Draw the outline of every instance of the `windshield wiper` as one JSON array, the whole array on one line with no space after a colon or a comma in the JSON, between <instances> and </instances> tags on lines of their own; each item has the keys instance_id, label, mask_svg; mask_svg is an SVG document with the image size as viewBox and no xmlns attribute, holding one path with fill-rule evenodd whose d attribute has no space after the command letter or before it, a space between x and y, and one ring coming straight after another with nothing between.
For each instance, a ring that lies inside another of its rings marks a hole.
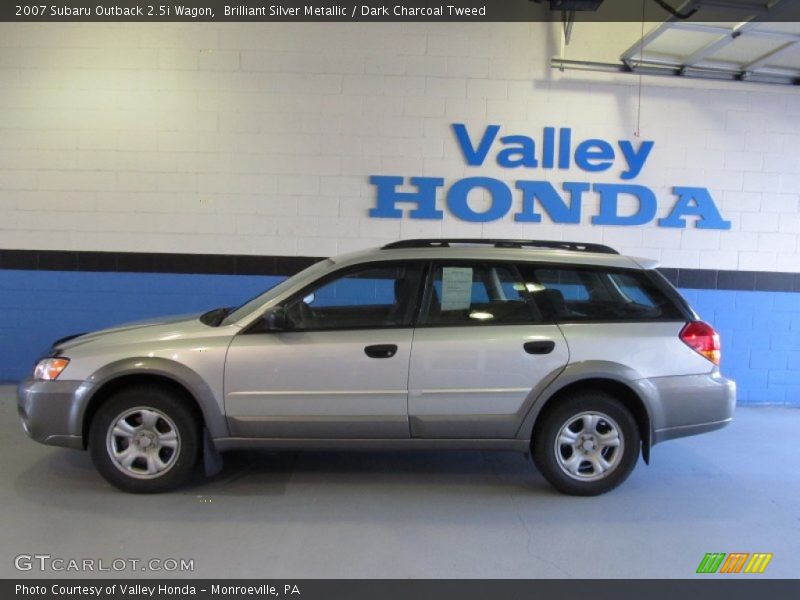
<instances>
[{"instance_id":1,"label":"windshield wiper","mask_svg":"<svg viewBox=\"0 0 800 600\"><path fill-rule=\"evenodd\" d=\"M220 308L213 309L201 315L199 318L202 323L209 326L215 327L219 326L226 316L232 311L232 307L222 307Z\"/></svg>"}]
</instances>

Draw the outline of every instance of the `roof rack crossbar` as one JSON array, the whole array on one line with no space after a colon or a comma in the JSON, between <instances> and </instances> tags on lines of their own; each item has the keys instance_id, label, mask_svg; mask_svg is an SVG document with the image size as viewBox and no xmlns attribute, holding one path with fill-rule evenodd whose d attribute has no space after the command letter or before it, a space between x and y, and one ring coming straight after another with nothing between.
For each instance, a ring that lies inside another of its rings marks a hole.
<instances>
[{"instance_id":1,"label":"roof rack crossbar","mask_svg":"<svg viewBox=\"0 0 800 600\"><path fill-rule=\"evenodd\" d=\"M430 239L411 239L401 240L384 245L382 249L401 249L416 248L449 247L453 245L489 245L499 248L522 248L529 247L609 254L619 254L616 250L608 246L600 244L551 240L527 240L505 239L463 238L445 238L441 239L434 238Z\"/></svg>"}]
</instances>

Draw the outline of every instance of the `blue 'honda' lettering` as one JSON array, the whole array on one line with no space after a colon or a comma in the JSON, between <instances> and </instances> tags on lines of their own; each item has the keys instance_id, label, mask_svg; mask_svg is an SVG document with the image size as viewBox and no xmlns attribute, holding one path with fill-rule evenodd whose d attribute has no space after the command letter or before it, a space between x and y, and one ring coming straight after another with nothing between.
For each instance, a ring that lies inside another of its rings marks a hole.
<instances>
[{"instance_id":1,"label":"blue 'honda' lettering","mask_svg":"<svg viewBox=\"0 0 800 600\"><path fill-rule=\"evenodd\" d=\"M520 179L513 184L521 193L521 207L513 216L516 222L540 223L545 213L553 223L576 224L581 223L584 194L590 191L599 196L599 210L591 218L591 224L609 226L639 226L655 221L659 227L686 228L689 216L697 229L731 229L731 222L723 219L707 188L675 186L671 189L676 198L667 216L656 220L658 201L653 191L644 185L604 183L565 182L560 185L569 201L548 181ZM452 123L452 129L456 142L468 167L483 166L495 147L495 163L506 169L570 169L573 163L585 172L606 172L618 164L620 180L632 180L641 173L655 145L653 140L642 140L636 147L631 140L618 140L615 144L600 138L590 138L574 143L572 128L543 127L540 146L533 137L516 134L499 136L501 125L487 125L479 136L472 135L464 123ZM445 212L438 206L439 189L445 185L445 179L436 177L410 177L407 184L415 190L398 190L407 183L403 176L372 175L369 180L377 189L376 205L367 213L374 218L402 218L442 220ZM493 178L471 176L453 182L445 196L446 209L457 218L471 222L490 222L504 218L513 208L513 191L509 183ZM470 193L476 189L485 189L490 200L489 207L481 211L470 205ZM635 199L635 209L620 210L620 196ZM412 205L406 213L399 205Z\"/></svg>"}]
</instances>

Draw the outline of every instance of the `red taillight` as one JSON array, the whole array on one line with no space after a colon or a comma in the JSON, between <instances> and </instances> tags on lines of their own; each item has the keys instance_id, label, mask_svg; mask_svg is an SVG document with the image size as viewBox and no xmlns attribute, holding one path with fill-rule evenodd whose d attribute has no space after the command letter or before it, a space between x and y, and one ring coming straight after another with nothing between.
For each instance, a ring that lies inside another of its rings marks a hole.
<instances>
[{"instance_id":1,"label":"red taillight","mask_svg":"<svg viewBox=\"0 0 800 600\"><path fill-rule=\"evenodd\" d=\"M679 334L680 339L690 347L713 363L719 365L721 356L719 335L710 325L702 321L694 321L686 324Z\"/></svg>"}]
</instances>

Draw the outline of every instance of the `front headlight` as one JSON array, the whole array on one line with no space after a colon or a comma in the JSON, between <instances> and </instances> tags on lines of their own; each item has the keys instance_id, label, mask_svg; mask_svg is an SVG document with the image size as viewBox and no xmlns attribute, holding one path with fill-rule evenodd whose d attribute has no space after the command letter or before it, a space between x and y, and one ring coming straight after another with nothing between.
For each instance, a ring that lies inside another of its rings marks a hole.
<instances>
[{"instance_id":1,"label":"front headlight","mask_svg":"<svg viewBox=\"0 0 800 600\"><path fill-rule=\"evenodd\" d=\"M69 363L69 359L60 357L56 358L46 358L39 361L34 370L33 379L49 381L57 379L61 373Z\"/></svg>"}]
</instances>

